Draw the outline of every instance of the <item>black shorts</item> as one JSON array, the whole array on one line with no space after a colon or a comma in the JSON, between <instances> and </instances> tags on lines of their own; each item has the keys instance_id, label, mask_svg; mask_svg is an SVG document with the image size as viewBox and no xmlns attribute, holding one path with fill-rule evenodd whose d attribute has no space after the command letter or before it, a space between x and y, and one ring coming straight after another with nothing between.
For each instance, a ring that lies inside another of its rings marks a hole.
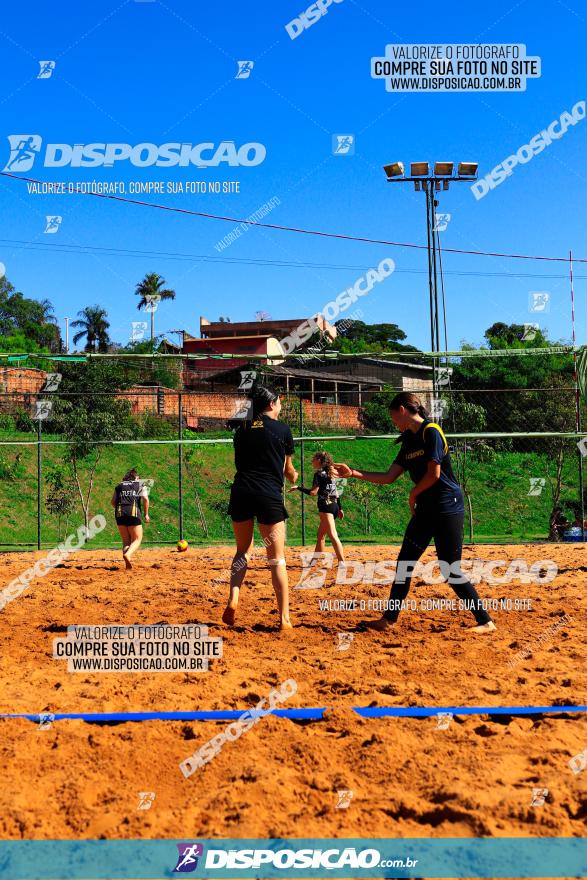
<instances>
[{"instance_id":1,"label":"black shorts","mask_svg":"<svg viewBox=\"0 0 587 880\"><path fill-rule=\"evenodd\" d=\"M130 526L135 526L142 525L142 518L128 515L124 515L122 516L116 517L116 521L117 525Z\"/></svg>"},{"instance_id":2,"label":"black shorts","mask_svg":"<svg viewBox=\"0 0 587 880\"><path fill-rule=\"evenodd\" d=\"M233 488L231 492L228 512L233 522L243 522L255 518L260 524L272 525L286 520L289 516L281 498L276 498L265 495L255 495L237 490Z\"/></svg>"},{"instance_id":3,"label":"black shorts","mask_svg":"<svg viewBox=\"0 0 587 880\"><path fill-rule=\"evenodd\" d=\"M331 513L336 520L338 516L340 508L338 502L330 502L318 501L318 511L322 513Z\"/></svg>"}]
</instances>

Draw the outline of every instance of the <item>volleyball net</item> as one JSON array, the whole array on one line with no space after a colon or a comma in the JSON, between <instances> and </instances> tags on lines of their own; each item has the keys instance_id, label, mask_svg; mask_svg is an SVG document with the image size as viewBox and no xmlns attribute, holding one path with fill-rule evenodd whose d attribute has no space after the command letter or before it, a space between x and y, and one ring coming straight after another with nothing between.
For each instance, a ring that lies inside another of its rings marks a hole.
<instances>
[{"instance_id":1,"label":"volleyball net","mask_svg":"<svg viewBox=\"0 0 587 880\"><path fill-rule=\"evenodd\" d=\"M196 544L230 543L233 531L226 510L234 469L232 435L247 413L247 393L254 381L269 385L282 393L282 420L290 425L296 441L295 463L304 486L312 484L312 455L320 449L331 453L334 459L366 470L385 471L397 453L397 434L389 416L389 401L399 390L415 392L446 434L456 473L466 495L465 541L517 543L561 538L565 529L553 530L553 512L560 506L559 520L569 528L584 522L583 460L587 439L583 443L585 352L566 345L541 349L522 348L429 353L396 351L355 355L326 351L280 358L219 356L210 358L163 355L2 356L0 364L0 547L30 549L53 546L83 520L101 512L109 523L91 546L118 546L119 540L110 505L113 488L132 466L147 483L151 502L151 522L145 532L145 544L164 545L183 537ZM388 487L352 480L340 482L345 519L339 527L344 541L356 543L400 542L409 513L407 503L409 488L405 478ZM318 522L315 500L298 493L286 494L289 543L312 544Z\"/></svg>"}]
</instances>

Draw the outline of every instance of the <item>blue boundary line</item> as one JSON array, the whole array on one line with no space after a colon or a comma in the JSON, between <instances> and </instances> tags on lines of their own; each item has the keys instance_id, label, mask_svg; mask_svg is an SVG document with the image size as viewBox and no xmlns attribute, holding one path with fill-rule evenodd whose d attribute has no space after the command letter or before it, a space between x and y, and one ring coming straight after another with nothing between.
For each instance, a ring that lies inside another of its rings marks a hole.
<instances>
[{"instance_id":1,"label":"blue boundary line","mask_svg":"<svg viewBox=\"0 0 587 880\"><path fill-rule=\"evenodd\" d=\"M151 720L180 721L203 721L207 720L224 721L237 720L245 711L254 717L270 714L294 720L321 720L327 707L301 708L276 709L267 711L255 709L163 712L91 713L51 713L52 720L82 720L88 722L137 722ZM430 717L443 713L450 713L454 715L512 715L557 714L587 712L587 706L562 705L564 706L520 706L502 707L498 706L476 707L459 706L435 707L352 707L354 712L364 718L397 717L410 717L415 718ZM0 717L9 719L24 718L38 723L42 716L38 714L14 713L1 713ZM44 718L50 713L43 713Z\"/></svg>"}]
</instances>

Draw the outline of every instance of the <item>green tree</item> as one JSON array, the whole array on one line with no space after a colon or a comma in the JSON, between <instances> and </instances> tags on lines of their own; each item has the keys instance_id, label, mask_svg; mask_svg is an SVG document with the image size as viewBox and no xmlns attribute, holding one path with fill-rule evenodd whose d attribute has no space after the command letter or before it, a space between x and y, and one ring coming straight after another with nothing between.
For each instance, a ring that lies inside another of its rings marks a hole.
<instances>
[{"instance_id":1,"label":"green tree","mask_svg":"<svg viewBox=\"0 0 587 880\"><path fill-rule=\"evenodd\" d=\"M350 320L343 318L335 323L340 335L327 347L345 353L379 353L385 351L406 351L415 352L420 351L413 346L401 344L407 337L405 333L398 325L389 323L369 324L359 320Z\"/></svg>"},{"instance_id":2,"label":"green tree","mask_svg":"<svg viewBox=\"0 0 587 880\"><path fill-rule=\"evenodd\" d=\"M182 388L182 357L173 358L156 359L159 348L157 341L145 340L131 342L120 350L126 352L140 354L154 354L153 360L141 358L132 361L131 365L136 372L136 384L158 385L177 390Z\"/></svg>"},{"instance_id":3,"label":"green tree","mask_svg":"<svg viewBox=\"0 0 587 880\"><path fill-rule=\"evenodd\" d=\"M385 389L374 394L362 407L359 412L359 420L364 428L375 432L388 434L396 431L390 416L389 409L392 399L396 396L397 391L390 389Z\"/></svg>"},{"instance_id":4,"label":"green tree","mask_svg":"<svg viewBox=\"0 0 587 880\"><path fill-rule=\"evenodd\" d=\"M175 291L164 287L166 283L165 279L157 273L150 273L145 275L142 281L137 284L135 294L141 298L137 306L138 310L145 309L151 312L151 341L154 342L154 313L159 302L167 300L174 300L176 295Z\"/></svg>"},{"instance_id":5,"label":"green tree","mask_svg":"<svg viewBox=\"0 0 587 880\"><path fill-rule=\"evenodd\" d=\"M75 509L74 488L71 476L63 465L56 465L46 475L48 490L46 494L45 506L49 513L57 517L58 523L58 536L60 541L62 534L62 524L64 517L67 528L68 519Z\"/></svg>"},{"instance_id":6,"label":"green tree","mask_svg":"<svg viewBox=\"0 0 587 880\"><path fill-rule=\"evenodd\" d=\"M104 353L108 351L110 341L108 331L110 325L107 319L107 314L106 310L97 305L86 307L78 312L79 318L71 323L72 328L78 327L81 328L73 337L73 341L75 346L82 338L86 337L85 351L90 352L97 352Z\"/></svg>"},{"instance_id":7,"label":"green tree","mask_svg":"<svg viewBox=\"0 0 587 880\"><path fill-rule=\"evenodd\" d=\"M486 394L475 394L474 402L482 404L487 414L486 430L490 432L530 432L554 430L571 430L575 427L573 419L564 429L549 427L553 409L544 403L552 397L562 393L572 408L573 392L573 360L570 354L546 353L548 354L490 355L468 356L453 366L452 390L486 391ZM541 330L536 330L533 339L524 339L524 325L497 322L486 331L485 338L488 344L478 349L480 353L508 349L524 350L554 345ZM462 350L476 351L475 347L462 342Z\"/></svg>"},{"instance_id":8,"label":"green tree","mask_svg":"<svg viewBox=\"0 0 587 880\"><path fill-rule=\"evenodd\" d=\"M96 471L105 448L115 440L132 438L134 427L130 414L131 405L129 401L120 398L116 393L132 385L131 374L125 375L115 363L91 361L86 364L63 364L62 377L52 416L56 428L68 442L66 456L84 515L84 522L87 528L90 517L90 506ZM103 508L109 509L110 497L102 500Z\"/></svg>"},{"instance_id":9,"label":"green tree","mask_svg":"<svg viewBox=\"0 0 587 880\"><path fill-rule=\"evenodd\" d=\"M48 299L38 300L25 297L22 293L18 292L4 275L0 280L0 343L4 351L14 350L6 340L13 337L19 338L23 335L27 343L19 350L24 351L36 350L45 346L52 351L58 351L62 345L52 306Z\"/></svg>"},{"instance_id":10,"label":"green tree","mask_svg":"<svg viewBox=\"0 0 587 880\"><path fill-rule=\"evenodd\" d=\"M365 535L370 534L371 528L372 513L376 506L381 502L377 490L380 488L370 483L356 480L346 486L345 499L350 498L357 502L362 515L363 529Z\"/></svg>"},{"instance_id":11,"label":"green tree","mask_svg":"<svg viewBox=\"0 0 587 880\"><path fill-rule=\"evenodd\" d=\"M40 345L37 341L27 336L24 331L19 330L7 335L0 334L0 351L4 353L23 353L27 352L34 353L41 352L50 353L48 347Z\"/></svg>"}]
</instances>

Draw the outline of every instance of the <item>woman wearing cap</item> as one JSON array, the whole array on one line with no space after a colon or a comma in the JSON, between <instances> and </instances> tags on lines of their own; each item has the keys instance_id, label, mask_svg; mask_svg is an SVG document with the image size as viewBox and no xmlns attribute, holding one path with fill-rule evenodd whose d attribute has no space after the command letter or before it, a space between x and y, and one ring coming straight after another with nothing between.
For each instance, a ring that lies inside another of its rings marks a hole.
<instances>
[{"instance_id":1,"label":"woman wearing cap","mask_svg":"<svg viewBox=\"0 0 587 880\"><path fill-rule=\"evenodd\" d=\"M139 478L138 472L133 468L125 474L122 481L115 488L111 503L115 510L116 523L123 543L123 557L127 571L132 568L131 558L140 546L143 537L142 514L142 506L144 502L144 523L150 523L148 490Z\"/></svg>"},{"instance_id":2,"label":"woman wearing cap","mask_svg":"<svg viewBox=\"0 0 587 880\"><path fill-rule=\"evenodd\" d=\"M267 387L257 386L251 390L248 418L237 429L234 436L235 466L236 472L231 490L228 512L231 517L236 541L236 549L231 568L229 601L221 619L231 627L234 623L238 605L240 588L245 575L254 539L254 522L256 518L265 546L278 608L280 630L291 628L289 613L289 591L285 555L285 520L289 517L283 502L284 476L294 484L298 476L291 459L294 451L294 442L290 428L278 420L282 405L279 394Z\"/></svg>"},{"instance_id":3,"label":"woman wearing cap","mask_svg":"<svg viewBox=\"0 0 587 880\"><path fill-rule=\"evenodd\" d=\"M425 409L417 396L408 392L401 392L394 397L390 405L390 416L401 433L397 442L402 442L400 451L386 472L366 472L337 463L336 468L341 476L352 477L379 484L392 484L407 470L414 484L409 496L409 503L412 516L406 530L390 595L390 607L379 620L366 623L371 628L383 632L397 621L401 604L408 594L414 566L434 538L438 560L450 567L448 582L460 599L464 600L478 623L471 631L478 633L488 633L494 631L496 627L473 586L465 577L460 568L464 517L464 503L461 489L453 474L447 443L441 427L429 419Z\"/></svg>"}]
</instances>

